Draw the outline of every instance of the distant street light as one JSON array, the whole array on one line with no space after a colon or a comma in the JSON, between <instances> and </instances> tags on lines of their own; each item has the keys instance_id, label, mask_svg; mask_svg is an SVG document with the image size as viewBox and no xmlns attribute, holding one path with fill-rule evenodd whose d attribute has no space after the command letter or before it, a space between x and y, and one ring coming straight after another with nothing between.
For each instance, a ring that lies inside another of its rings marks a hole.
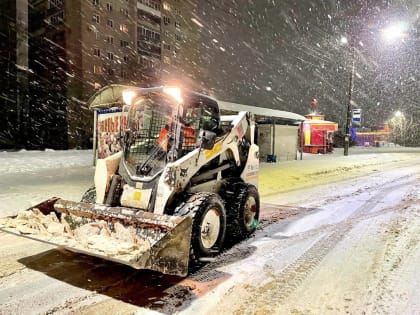
<instances>
[{"instance_id":1,"label":"distant street light","mask_svg":"<svg viewBox=\"0 0 420 315\"><path fill-rule=\"evenodd\" d=\"M404 39L407 35L406 30L407 32L407 24L402 22L400 22L388 26L385 28L381 30L382 38L388 43L392 43L400 39Z\"/></svg>"},{"instance_id":2,"label":"distant street light","mask_svg":"<svg viewBox=\"0 0 420 315\"><path fill-rule=\"evenodd\" d=\"M348 41L346 37L342 36L340 39L340 43L345 45L348 44Z\"/></svg>"},{"instance_id":3,"label":"distant street light","mask_svg":"<svg viewBox=\"0 0 420 315\"><path fill-rule=\"evenodd\" d=\"M405 144L405 138L406 120L404 115L401 111L397 110L399 111L395 112L394 116L391 120L392 128L393 126L393 131L395 138L395 144L399 144L399 140L401 141L404 146Z\"/></svg>"}]
</instances>

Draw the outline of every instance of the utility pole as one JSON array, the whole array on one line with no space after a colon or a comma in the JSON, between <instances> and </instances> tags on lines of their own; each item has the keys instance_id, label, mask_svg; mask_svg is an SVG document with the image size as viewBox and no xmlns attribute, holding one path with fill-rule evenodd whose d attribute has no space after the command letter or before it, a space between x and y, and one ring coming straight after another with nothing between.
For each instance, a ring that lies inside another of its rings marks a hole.
<instances>
[{"instance_id":1,"label":"utility pole","mask_svg":"<svg viewBox=\"0 0 420 315\"><path fill-rule=\"evenodd\" d=\"M28 0L16 0L16 79L17 87L16 91L17 117L17 131L19 135L19 145L25 147L27 143L28 133L29 106L28 97L28 73L29 69L28 54Z\"/></svg>"},{"instance_id":2,"label":"utility pole","mask_svg":"<svg viewBox=\"0 0 420 315\"><path fill-rule=\"evenodd\" d=\"M347 110L346 121L345 131L344 146L344 156L348 156L349 150L350 135L350 131L352 115L352 104L351 106L352 98L353 86L355 67L355 49L353 45L351 45L352 55L352 65L350 78L348 96Z\"/></svg>"}]
</instances>

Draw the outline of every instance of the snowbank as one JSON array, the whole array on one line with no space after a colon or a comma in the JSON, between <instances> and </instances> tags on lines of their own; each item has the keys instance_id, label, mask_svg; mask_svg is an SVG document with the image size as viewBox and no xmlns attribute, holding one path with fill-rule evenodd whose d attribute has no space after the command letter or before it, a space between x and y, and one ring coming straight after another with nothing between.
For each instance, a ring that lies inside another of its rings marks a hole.
<instances>
[{"instance_id":1,"label":"snowbank","mask_svg":"<svg viewBox=\"0 0 420 315\"><path fill-rule=\"evenodd\" d=\"M92 166L93 162L93 150L77 150L57 151L53 150L37 151L30 151L22 150L17 152L0 151L0 174L13 173L21 173L32 172L45 169L56 168L66 168L75 167Z\"/></svg>"},{"instance_id":2,"label":"snowbank","mask_svg":"<svg viewBox=\"0 0 420 315\"><path fill-rule=\"evenodd\" d=\"M84 192L92 185L94 171L92 150L76 150L60 151L48 150L46 151L38 151L0 152L0 202L0 217L11 215L16 215L19 210L25 209L53 196L78 201ZM333 154L323 155L304 154L302 160L273 163L260 163L259 190L264 203L264 197L278 193L340 180L374 172L378 165L384 165L390 167L397 162L415 159L420 160L420 148L410 149L398 147L394 148L350 148L350 155L345 157L342 150L336 149Z\"/></svg>"},{"instance_id":3,"label":"snowbank","mask_svg":"<svg viewBox=\"0 0 420 315\"><path fill-rule=\"evenodd\" d=\"M52 150L40 151L23 151L16 152L0 151L0 188L0 217L16 215L19 210L23 210L33 206L49 198L54 196L72 200L79 200L85 191L92 185L94 172L93 161L93 154L92 150L79 150L57 151Z\"/></svg>"},{"instance_id":4,"label":"snowbank","mask_svg":"<svg viewBox=\"0 0 420 315\"><path fill-rule=\"evenodd\" d=\"M334 154L322 155L317 155L305 154L302 160L295 160L276 163L260 163L259 192L262 197L274 194L336 181L368 174L377 170L380 165L381 169L385 166L391 168L398 162L407 161L415 159L420 160L420 148L368 148L351 148L349 156L343 156L343 150L336 149Z\"/></svg>"}]
</instances>

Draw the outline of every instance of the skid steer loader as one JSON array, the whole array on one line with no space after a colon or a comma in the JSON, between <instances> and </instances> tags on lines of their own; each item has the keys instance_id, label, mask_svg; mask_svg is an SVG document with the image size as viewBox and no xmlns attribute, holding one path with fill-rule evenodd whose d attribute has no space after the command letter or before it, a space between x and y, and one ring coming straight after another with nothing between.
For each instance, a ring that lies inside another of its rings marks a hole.
<instances>
[{"instance_id":1,"label":"skid steer loader","mask_svg":"<svg viewBox=\"0 0 420 315\"><path fill-rule=\"evenodd\" d=\"M1 223L1 229L18 235L64 247L70 250L126 264L138 269L149 269L180 276L187 276L189 263L202 261L220 253L226 238L244 238L256 229L259 216L258 172L259 168L259 148L254 142L255 125L252 113L244 112L229 116L220 116L217 100L201 94L173 87L139 88L120 85L117 94L114 86L101 89L91 100L105 99L104 95L112 88L115 103L124 101L128 114L126 128L120 135L123 150L104 159L97 159L94 182L95 186L87 191L80 202L52 198Z\"/></svg>"}]
</instances>

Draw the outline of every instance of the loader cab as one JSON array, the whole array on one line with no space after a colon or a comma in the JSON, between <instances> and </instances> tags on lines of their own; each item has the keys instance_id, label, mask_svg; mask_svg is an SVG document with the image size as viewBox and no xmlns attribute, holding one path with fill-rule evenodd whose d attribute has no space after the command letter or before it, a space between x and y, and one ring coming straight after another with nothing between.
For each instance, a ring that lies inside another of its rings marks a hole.
<instances>
[{"instance_id":1,"label":"loader cab","mask_svg":"<svg viewBox=\"0 0 420 315\"><path fill-rule=\"evenodd\" d=\"M123 148L124 164L130 178L134 181L151 181L161 173L167 162L174 161L197 148L198 137L201 130L217 133L219 129L220 117L218 105L216 101L202 94L187 91L183 93L177 88L162 88L140 89L130 91L129 108L125 133L123 141Z\"/></svg>"},{"instance_id":2,"label":"loader cab","mask_svg":"<svg viewBox=\"0 0 420 315\"><path fill-rule=\"evenodd\" d=\"M196 148L200 143L198 138L200 131L204 131L218 133L220 129L220 115L218 105L216 101L206 96L196 93L192 93L188 95L184 104L184 113L182 121L184 139L182 149L184 154L189 152ZM192 135L191 129L194 129L194 138Z\"/></svg>"},{"instance_id":3,"label":"loader cab","mask_svg":"<svg viewBox=\"0 0 420 315\"><path fill-rule=\"evenodd\" d=\"M174 104L170 98L160 93L150 92L145 94L141 94L135 97L130 104L127 119L127 126L123 141L123 148L124 160L126 168L131 177L136 177L141 176L148 177L152 177L156 175L162 170L166 163L167 150L169 145L171 131L173 127L173 118ZM164 129L166 132L165 136L162 135Z\"/></svg>"}]
</instances>

